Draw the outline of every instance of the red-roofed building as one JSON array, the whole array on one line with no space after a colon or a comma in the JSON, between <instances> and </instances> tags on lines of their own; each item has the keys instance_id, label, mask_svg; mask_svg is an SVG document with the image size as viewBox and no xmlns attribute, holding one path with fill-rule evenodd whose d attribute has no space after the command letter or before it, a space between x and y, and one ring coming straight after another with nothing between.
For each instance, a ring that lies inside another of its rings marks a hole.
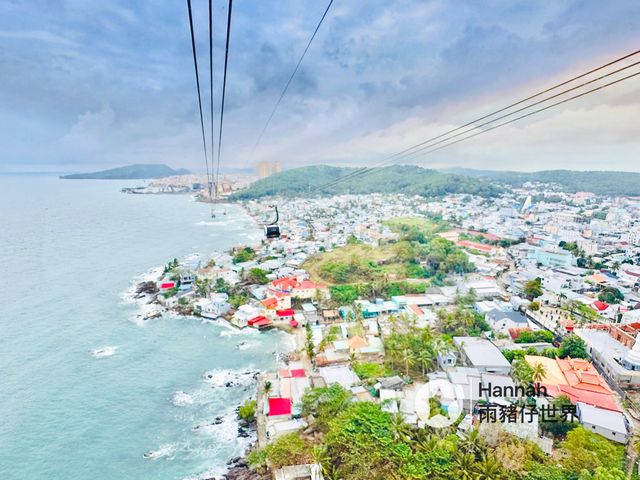
<instances>
[{"instance_id":1,"label":"red-roofed building","mask_svg":"<svg viewBox=\"0 0 640 480\"><path fill-rule=\"evenodd\" d=\"M312 300L316 295L318 291L323 298L329 298L329 290L325 285L317 284L309 280L304 280L297 285L293 290L292 295L297 298L303 299L307 299Z\"/></svg>"},{"instance_id":2,"label":"red-roofed building","mask_svg":"<svg viewBox=\"0 0 640 480\"><path fill-rule=\"evenodd\" d=\"M309 280L304 280L300 281L297 277L285 277L274 280L270 283L268 289L275 294L283 294L290 295L296 298L312 300L316 296L316 292L319 292L325 298L329 298L329 290L326 286L315 283Z\"/></svg>"},{"instance_id":3,"label":"red-roofed building","mask_svg":"<svg viewBox=\"0 0 640 480\"><path fill-rule=\"evenodd\" d=\"M606 303L599 300L597 300L593 302L592 307L596 310L600 312L603 312L608 309L610 305Z\"/></svg>"},{"instance_id":4,"label":"red-roofed building","mask_svg":"<svg viewBox=\"0 0 640 480\"><path fill-rule=\"evenodd\" d=\"M271 311L282 310L287 309L291 307L291 297L288 295L278 293L261 301L261 303L266 309Z\"/></svg>"},{"instance_id":5,"label":"red-roofed building","mask_svg":"<svg viewBox=\"0 0 640 480\"><path fill-rule=\"evenodd\" d=\"M273 325L272 321L268 318L264 316L260 315L250 319L247 321L247 325L253 327L257 328L260 330L266 329L272 327Z\"/></svg>"},{"instance_id":6,"label":"red-roofed building","mask_svg":"<svg viewBox=\"0 0 640 480\"><path fill-rule=\"evenodd\" d=\"M301 368L302 369L293 369L290 371L293 378L302 378L306 376L306 374L305 370Z\"/></svg>"},{"instance_id":7,"label":"red-roofed building","mask_svg":"<svg viewBox=\"0 0 640 480\"><path fill-rule=\"evenodd\" d=\"M562 395L568 396L573 403L580 402L608 410L621 411L617 404L614 393L603 378L589 361L582 359L552 359L545 357L525 355L525 361L531 366L542 364L545 370L545 374L540 383L545 388L550 396L555 397Z\"/></svg>"},{"instance_id":8,"label":"red-roofed building","mask_svg":"<svg viewBox=\"0 0 640 480\"><path fill-rule=\"evenodd\" d=\"M269 406L268 416L278 416L291 415L292 409L292 402L290 398L268 398L268 408Z\"/></svg>"},{"instance_id":9,"label":"red-roofed building","mask_svg":"<svg viewBox=\"0 0 640 480\"><path fill-rule=\"evenodd\" d=\"M279 320L293 320L293 317L295 313L293 309L289 308L288 309L276 310L276 315Z\"/></svg>"},{"instance_id":10,"label":"red-roofed building","mask_svg":"<svg viewBox=\"0 0 640 480\"><path fill-rule=\"evenodd\" d=\"M463 247L478 251L490 253L494 251L496 247L475 242L464 240L457 242L457 245Z\"/></svg>"}]
</instances>

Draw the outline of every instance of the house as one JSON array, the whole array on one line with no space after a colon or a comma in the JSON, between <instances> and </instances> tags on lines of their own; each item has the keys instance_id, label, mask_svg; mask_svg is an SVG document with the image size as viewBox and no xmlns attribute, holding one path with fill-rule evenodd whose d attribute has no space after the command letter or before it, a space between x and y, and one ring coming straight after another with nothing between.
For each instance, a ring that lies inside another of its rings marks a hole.
<instances>
[{"instance_id":1,"label":"house","mask_svg":"<svg viewBox=\"0 0 640 480\"><path fill-rule=\"evenodd\" d=\"M574 403L581 402L600 408L616 411L620 410L613 392L606 382L591 363L583 359L561 359L557 358L553 359L541 356L525 355L525 362L534 369L536 365L542 365L544 369L544 375L539 383L551 397L566 396Z\"/></svg>"},{"instance_id":2,"label":"house","mask_svg":"<svg viewBox=\"0 0 640 480\"><path fill-rule=\"evenodd\" d=\"M228 295L224 293L215 293L217 294L212 294L211 299L201 299L196 302L195 307L195 311L203 317L208 318L215 319L227 314L230 310L231 306L228 302Z\"/></svg>"},{"instance_id":3,"label":"house","mask_svg":"<svg viewBox=\"0 0 640 480\"><path fill-rule=\"evenodd\" d=\"M499 333L508 334L510 329L518 329L529 328L529 323L526 317L522 313L511 310L512 311L505 311L498 309L493 309L485 314L485 319L488 323L494 332Z\"/></svg>"},{"instance_id":4,"label":"house","mask_svg":"<svg viewBox=\"0 0 640 480\"><path fill-rule=\"evenodd\" d=\"M247 326L253 327L258 329L263 330L271 328L273 324L272 320L263 315L259 315L252 318L247 321Z\"/></svg>"},{"instance_id":5,"label":"house","mask_svg":"<svg viewBox=\"0 0 640 480\"><path fill-rule=\"evenodd\" d=\"M188 271L184 271L180 273L180 282L179 289L182 291L186 291L191 289L195 280L195 276L192 272Z\"/></svg>"},{"instance_id":6,"label":"house","mask_svg":"<svg viewBox=\"0 0 640 480\"><path fill-rule=\"evenodd\" d=\"M571 253L565 250L563 250L557 247L539 247L532 250L527 258L537 264L547 267L571 267L573 261L573 257Z\"/></svg>"},{"instance_id":7,"label":"house","mask_svg":"<svg viewBox=\"0 0 640 480\"><path fill-rule=\"evenodd\" d=\"M333 365L335 366L320 367L318 370L320 375L324 380L326 385L330 385L336 383L340 384L344 388L348 389L353 386L359 384L359 379L350 367L346 365Z\"/></svg>"},{"instance_id":8,"label":"house","mask_svg":"<svg viewBox=\"0 0 640 480\"><path fill-rule=\"evenodd\" d=\"M281 321L292 321L294 318L295 313L293 309L289 308L285 309L279 310L276 310L276 318Z\"/></svg>"},{"instance_id":9,"label":"house","mask_svg":"<svg viewBox=\"0 0 640 480\"><path fill-rule=\"evenodd\" d=\"M508 360L504 357L500 351L493 343L486 339L478 337L454 337L453 342L461 353L461 359L466 363L482 372L490 373L509 374L511 370L511 365Z\"/></svg>"},{"instance_id":10,"label":"house","mask_svg":"<svg viewBox=\"0 0 640 480\"><path fill-rule=\"evenodd\" d=\"M602 324L600 325L591 325L587 328L575 329L575 333L584 341L588 352L594 363L610 383L624 389L640 389L640 342L635 341L639 331L640 323L637 328L632 324Z\"/></svg>"},{"instance_id":11,"label":"house","mask_svg":"<svg viewBox=\"0 0 640 480\"><path fill-rule=\"evenodd\" d=\"M287 417L291 416L292 410L292 401L290 398L273 397L269 398L267 403L268 409L267 415L270 417Z\"/></svg>"},{"instance_id":12,"label":"house","mask_svg":"<svg viewBox=\"0 0 640 480\"><path fill-rule=\"evenodd\" d=\"M576 405L577 415L584 428L595 433L597 433L608 439L618 443L627 444L632 435L632 427L626 416L621 412L613 411L596 407L579 401Z\"/></svg>"},{"instance_id":13,"label":"house","mask_svg":"<svg viewBox=\"0 0 640 480\"><path fill-rule=\"evenodd\" d=\"M262 314L263 310L259 308L249 304L244 304L239 307L235 312L232 317L231 322L236 326L242 328L247 326L249 320Z\"/></svg>"},{"instance_id":14,"label":"house","mask_svg":"<svg viewBox=\"0 0 640 480\"><path fill-rule=\"evenodd\" d=\"M314 299L318 296L325 299L329 299L330 295L328 287L323 285L317 284L309 280L304 280L300 282L299 281L292 291L292 296L295 298L310 300Z\"/></svg>"}]
</instances>

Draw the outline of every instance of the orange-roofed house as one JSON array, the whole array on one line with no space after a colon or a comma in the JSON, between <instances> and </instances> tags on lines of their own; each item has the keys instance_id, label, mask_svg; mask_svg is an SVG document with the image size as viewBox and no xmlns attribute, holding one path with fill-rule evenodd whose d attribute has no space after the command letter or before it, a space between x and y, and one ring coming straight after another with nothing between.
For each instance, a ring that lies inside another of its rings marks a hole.
<instances>
[{"instance_id":1,"label":"orange-roofed house","mask_svg":"<svg viewBox=\"0 0 640 480\"><path fill-rule=\"evenodd\" d=\"M269 290L275 293L287 294L291 294L293 290L298 284L296 277L284 277L272 281L269 285Z\"/></svg>"},{"instance_id":2,"label":"orange-roofed house","mask_svg":"<svg viewBox=\"0 0 640 480\"><path fill-rule=\"evenodd\" d=\"M287 309L291 308L291 296L287 295L276 294L261 301L261 305L268 310L273 311Z\"/></svg>"},{"instance_id":3,"label":"orange-roofed house","mask_svg":"<svg viewBox=\"0 0 640 480\"><path fill-rule=\"evenodd\" d=\"M320 292L323 297L328 299L330 295L329 290L325 285L317 284L309 280L304 280L300 281L295 277L291 277L285 277L274 280L269 285L269 290L275 295L289 295L296 298L312 300L316 296L316 292Z\"/></svg>"},{"instance_id":4,"label":"orange-roofed house","mask_svg":"<svg viewBox=\"0 0 640 480\"><path fill-rule=\"evenodd\" d=\"M325 285L317 284L309 280L305 280L300 282L294 287L292 292L292 296L301 299L308 299L310 300L315 298L317 292L319 292L322 297L328 299L329 297L329 290Z\"/></svg>"},{"instance_id":5,"label":"orange-roofed house","mask_svg":"<svg viewBox=\"0 0 640 480\"><path fill-rule=\"evenodd\" d=\"M347 343L348 343L349 349L353 354L363 348L367 347L369 345L366 339L363 338L359 336L355 336L351 338L350 338Z\"/></svg>"},{"instance_id":6,"label":"orange-roofed house","mask_svg":"<svg viewBox=\"0 0 640 480\"><path fill-rule=\"evenodd\" d=\"M457 245L463 247L478 251L490 253L496 250L496 248L492 246L466 240L457 241Z\"/></svg>"},{"instance_id":7,"label":"orange-roofed house","mask_svg":"<svg viewBox=\"0 0 640 480\"><path fill-rule=\"evenodd\" d=\"M541 356L525 355L525 361L532 367L541 363L546 373L540 382L541 386L546 388L549 395L553 397L565 395L574 403L580 402L607 410L620 411L620 408L616 402L614 393L594 367L589 361L582 359L553 359Z\"/></svg>"}]
</instances>

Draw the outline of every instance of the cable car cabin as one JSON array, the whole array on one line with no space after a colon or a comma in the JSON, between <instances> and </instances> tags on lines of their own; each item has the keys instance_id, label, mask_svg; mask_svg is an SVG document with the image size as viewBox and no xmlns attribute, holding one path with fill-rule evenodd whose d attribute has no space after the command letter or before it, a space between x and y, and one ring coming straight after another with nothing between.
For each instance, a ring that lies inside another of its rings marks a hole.
<instances>
[{"instance_id":1,"label":"cable car cabin","mask_svg":"<svg viewBox=\"0 0 640 480\"><path fill-rule=\"evenodd\" d=\"M275 225L267 225L269 226L265 226L265 234L267 239L279 238L280 236L280 231L279 226Z\"/></svg>"}]
</instances>

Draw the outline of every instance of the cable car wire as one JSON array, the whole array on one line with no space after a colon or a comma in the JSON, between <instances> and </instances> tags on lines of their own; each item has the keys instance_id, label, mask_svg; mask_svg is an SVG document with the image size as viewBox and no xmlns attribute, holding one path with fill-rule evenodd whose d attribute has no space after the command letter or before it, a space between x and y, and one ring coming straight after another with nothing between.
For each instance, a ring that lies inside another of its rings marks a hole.
<instances>
[{"instance_id":1,"label":"cable car wire","mask_svg":"<svg viewBox=\"0 0 640 480\"><path fill-rule=\"evenodd\" d=\"M187 0L189 22L193 57L195 71L197 92L201 127L206 171L207 179L208 181L210 176L209 171L208 155L205 132L202 105L200 83L198 69L196 48L192 13L191 0ZM212 158L212 169L213 167L213 156Z\"/></svg>"},{"instance_id":2,"label":"cable car wire","mask_svg":"<svg viewBox=\"0 0 640 480\"><path fill-rule=\"evenodd\" d=\"M226 33L225 58L224 65L223 82L221 106L218 141L217 161L215 179L215 197L217 198L218 191L219 175L222 141L224 114L226 89L228 62L228 60L230 37L230 33L232 13L232 8L233 0L229 0L228 5L227 32Z\"/></svg>"},{"instance_id":3,"label":"cable car wire","mask_svg":"<svg viewBox=\"0 0 640 480\"><path fill-rule=\"evenodd\" d=\"M211 149L212 169L213 171L213 159L215 155L214 126L214 85L213 62L213 9L212 0L209 0L209 63L210 85L210 115L211 125L210 123ZM209 198L211 201L212 193L212 178L208 178L208 186Z\"/></svg>"},{"instance_id":4,"label":"cable car wire","mask_svg":"<svg viewBox=\"0 0 640 480\"><path fill-rule=\"evenodd\" d=\"M362 167L356 170L315 188L308 193L313 193L322 189L365 174L393 160L397 160L412 155L412 154L434 146L433 142L467 127L473 127L470 129L448 138L442 140L436 144L445 142L458 136L463 135L479 127L475 123L493 116L553 90L624 60L640 53L640 49L601 66L553 86L519 101L513 103L507 106L478 118L465 124L433 137L385 158L372 167ZM562 95L619 72L636 65L640 62L635 63L624 67L559 93L489 121L482 124L482 126L489 124Z\"/></svg>"},{"instance_id":5,"label":"cable car wire","mask_svg":"<svg viewBox=\"0 0 640 480\"><path fill-rule=\"evenodd\" d=\"M303 60L331 7L334 0L330 0L323 14L300 57L294 69L288 79L268 118L252 148L251 152L245 164L245 167L253 158L254 154L269 126L277 110L294 78L300 67Z\"/></svg>"}]
</instances>

